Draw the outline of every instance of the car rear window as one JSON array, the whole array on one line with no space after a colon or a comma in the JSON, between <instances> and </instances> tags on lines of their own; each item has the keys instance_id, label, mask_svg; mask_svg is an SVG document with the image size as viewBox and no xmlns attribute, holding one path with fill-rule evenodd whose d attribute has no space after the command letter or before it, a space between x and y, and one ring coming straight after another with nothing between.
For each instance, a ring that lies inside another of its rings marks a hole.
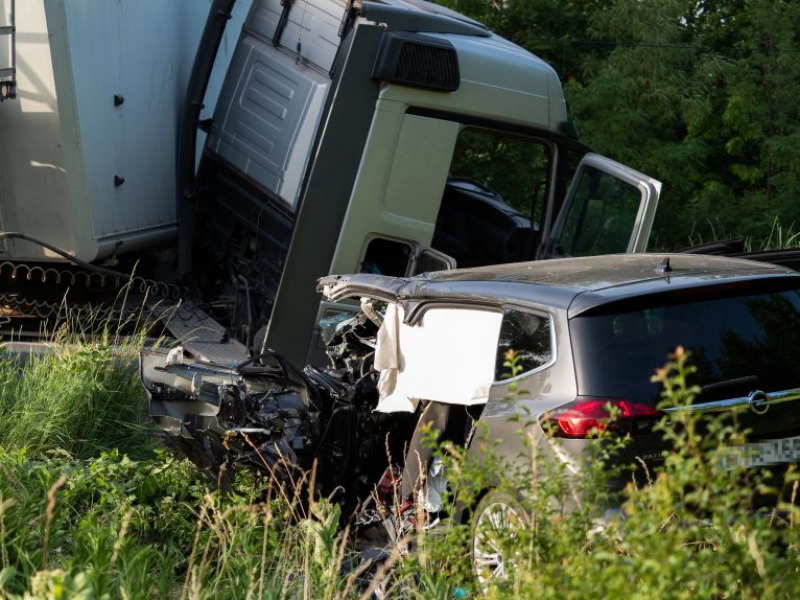
<instances>
[{"instance_id":1,"label":"car rear window","mask_svg":"<svg viewBox=\"0 0 800 600\"><path fill-rule=\"evenodd\" d=\"M689 363L698 369L688 383L707 387L702 396L703 401L747 395L752 390L774 391L800 388L800 291L786 288L786 283L780 284L783 289L753 291L748 283L743 287L682 290L672 294L643 297L633 302L604 306L599 311L572 318L570 325L579 394L620 397L639 400L654 405L660 400L660 385L649 382L655 369L664 365L670 352L680 344L690 352Z\"/></svg>"}]
</instances>

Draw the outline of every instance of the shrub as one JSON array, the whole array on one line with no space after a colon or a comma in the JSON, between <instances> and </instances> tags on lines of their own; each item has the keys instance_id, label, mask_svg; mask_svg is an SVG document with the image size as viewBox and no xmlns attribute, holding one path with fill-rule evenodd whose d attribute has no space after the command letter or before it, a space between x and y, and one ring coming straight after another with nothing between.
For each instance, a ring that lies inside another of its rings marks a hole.
<instances>
[{"instance_id":1,"label":"shrub","mask_svg":"<svg viewBox=\"0 0 800 600\"><path fill-rule=\"evenodd\" d=\"M797 472L793 467L779 477L749 471L726 460L731 446L747 434L723 416L701 422L689 411L673 413L658 426L673 448L648 486L629 485L622 499L609 498L603 482L611 473L607 459L627 440L598 436L594 455L577 480L559 464L541 460L533 446L526 449L524 468L512 468L488 451L482 466L465 460L464 449L445 443L437 448L453 491L444 512L451 517L428 529L433 516L417 511L417 525L386 547L383 561L376 565L364 564L340 527L339 507L322 499L309 499L303 513L285 497L271 498L263 480L241 474L230 494L217 493L191 464L155 444L130 443L140 435L141 399L126 357L101 346L77 344L23 366L2 364L4 420L20 411L30 430L3 422L0 456L0 598L367 598L377 591L387 598L574 598L597 597L666 598L792 597L800 585L798 545ZM475 533L469 509L487 498L501 499L518 511L508 524L485 532L508 561L506 577L479 585L473 577L470 541ZM687 355L678 350L658 376L665 385L665 404L690 404L697 391L686 386ZM768 511L754 510L752 492L782 492L780 502ZM54 423L40 434L33 430L43 418ZM617 500L621 511L608 515L602 509ZM576 483L584 503L571 502ZM524 418L518 421L521 435L527 430ZM71 411L68 400L84 403ZM123 397L136 411L121 407Z\"/></svg>"}]
</instances>

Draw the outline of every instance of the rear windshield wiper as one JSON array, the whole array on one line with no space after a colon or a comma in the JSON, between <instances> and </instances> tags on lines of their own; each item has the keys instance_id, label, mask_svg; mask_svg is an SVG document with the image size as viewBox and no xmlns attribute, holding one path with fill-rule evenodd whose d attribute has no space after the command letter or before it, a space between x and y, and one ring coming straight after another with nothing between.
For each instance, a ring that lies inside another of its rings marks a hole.
<instances>
[{"instance_id":1,"label":"rear windshield wiper","mask_svg":"<svg viewBox=\"0 0 800 600\"><path fill-rule=\"evenodd\" d=\"M704 394L730 388L749 388L749 392L755 389L759 379L758 375L749 375L741 377L734 378L711 383L701 386L701 390Z\"/></svg>"}]
</instances>

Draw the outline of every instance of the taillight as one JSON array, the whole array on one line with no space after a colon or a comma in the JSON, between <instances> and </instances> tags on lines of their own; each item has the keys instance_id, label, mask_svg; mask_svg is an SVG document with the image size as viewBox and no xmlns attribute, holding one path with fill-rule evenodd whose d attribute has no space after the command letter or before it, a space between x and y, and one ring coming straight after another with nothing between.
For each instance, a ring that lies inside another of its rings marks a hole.
<instances>
[{"instance_id":1,"label":"taillight","mask_svg":"<svg viewBox=\"0 0 800 600\"><path fill-rule=\"evenodd\" d=\"M625 425L638 420L652 420L660 417L661 413L649 405L619 398L589 397L580 396L574 400L542 415L540 421L545 432L552 437L559 437L576 439L593 437L609 428L611 424Z\"/></svg>"}]
</instances>

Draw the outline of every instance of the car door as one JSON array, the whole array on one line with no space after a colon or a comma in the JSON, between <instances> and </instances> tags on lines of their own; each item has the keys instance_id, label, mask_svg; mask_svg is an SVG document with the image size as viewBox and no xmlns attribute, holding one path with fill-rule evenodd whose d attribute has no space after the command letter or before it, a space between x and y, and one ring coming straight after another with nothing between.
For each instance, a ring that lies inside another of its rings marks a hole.
<instances>
[{"instance_id":1,"label":"car door","mask_svg":"<svg viewBox=\"0 0 800 600\"><path fill-rule=\"evenodd\" d=\"M551 258L569 256L587 256L603 254L642 252L646 251L661 188L660 182L629 167L597 154L589 153L580 162L554 225L545 243L541 258Z\"/></svg>"}]
</instances>

